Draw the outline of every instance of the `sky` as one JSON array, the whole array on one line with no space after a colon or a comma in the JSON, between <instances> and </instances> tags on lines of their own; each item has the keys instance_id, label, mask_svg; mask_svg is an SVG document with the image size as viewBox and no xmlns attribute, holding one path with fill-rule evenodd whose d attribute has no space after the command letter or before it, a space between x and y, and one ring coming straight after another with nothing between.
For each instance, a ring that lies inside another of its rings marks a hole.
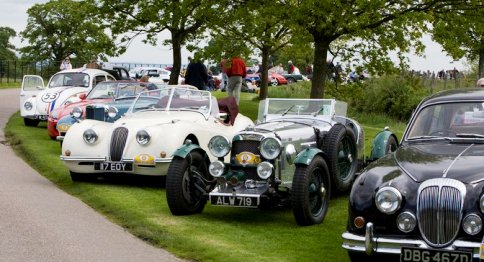
<instances>
[{"instance_id":1,"label":"sky","mask_svg":"<svg viewBox=\"0 0 484 262\"><path fill-rule=\"evenodd\" d=\"M410 59L410 69L424 71L428 70L437 72L443 69L453 69L454 67L460 71L464 71L469 68L465 60L453 61L453 59L445 53L440 45L432 41L430 36L424 36L423 41L426 46L425 57L418 57L412 54L407 55ZM110 58L108 62L113 62L153 64L173 64L172 52L170 46L153 46L145 44L141 42L142 38L139 37L129 46L126 53L118 57ZM0 5L0 27L9 27L14 29L18 33L26 28L27 21L27 10L36 3L44 3L48 0L1 0ZM19 48L27 43L22 43L20 37L11 39L11 43ZM188 64L187 56L191 55L186 49L182 49L182 64ZM169 37L169 32L161 32L160 39Z\"/></svg>"}]
</instances>

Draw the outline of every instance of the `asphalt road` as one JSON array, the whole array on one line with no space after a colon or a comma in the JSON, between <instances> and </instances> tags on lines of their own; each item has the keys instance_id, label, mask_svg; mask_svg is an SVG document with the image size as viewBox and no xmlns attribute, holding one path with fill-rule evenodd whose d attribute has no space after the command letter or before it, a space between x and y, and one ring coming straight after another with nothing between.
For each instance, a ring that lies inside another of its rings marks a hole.
<instances>
[{"instance_id":1,"label":"asphalt road","mask_svg":"<svg viewBox=\"0 0 484 262\"><path fill-rule=\"evenodd\" d=\"M152 246L138 239L96 212L78 199L71 196L62 191L27 165L23 160L16 156L10 147L4 143L4 134L3 129L9 117L19 109L19 89L0 90L0 219L0 261L118 261L181 261L166 251Z\"/></svg>"}]
</instances>

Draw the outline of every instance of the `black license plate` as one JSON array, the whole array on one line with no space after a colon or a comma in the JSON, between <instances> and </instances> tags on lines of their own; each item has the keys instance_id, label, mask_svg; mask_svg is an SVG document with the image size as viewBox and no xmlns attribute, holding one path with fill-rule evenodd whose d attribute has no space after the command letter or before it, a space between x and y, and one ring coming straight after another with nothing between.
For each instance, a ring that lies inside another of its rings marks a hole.
<instances>
[{"instance_id":1,"label":"black license plate","mask_svg":"<svg viewBox=\"0 0 484 262\"><path fill-rule=\"evenodd\" d=\"M94 169L108 172L114 172L131 171L133 170L133 166L132 163L114 162L97 162L99 163L94 163Z\"/></svg>"},{"instance_id":2,"label":"black license plate","mask_svg":"<svg viewBox=\"0 0 484 262\"><path fill-rule=\"evenodd\" d=\"M214 195L216 196L211 196L211 204L216 205L226 206L247 207L257 207L259 204L259 197L247 196L218 196Z\"/></svg>"},{"instance_id":3,"label":"black license plate","mask_svg":"<svg viewBox=\"0 0 484 262\"><path fill-rule=\"evenodd\" d=\"M417 261L428 262L472 262L472 252L454 251L445 250L425 249L409 247L402 247L400 257L400 262L408 262L412 261L413 262Z\"/></svg>"}]
</instances>

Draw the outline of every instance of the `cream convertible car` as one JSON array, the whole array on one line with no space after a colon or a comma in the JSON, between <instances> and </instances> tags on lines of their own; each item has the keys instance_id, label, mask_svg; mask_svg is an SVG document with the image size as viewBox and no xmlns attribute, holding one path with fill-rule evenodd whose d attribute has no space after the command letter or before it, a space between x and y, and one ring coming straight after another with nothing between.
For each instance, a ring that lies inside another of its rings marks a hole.
<instances>
[{"instance_id":1,"label":"cream convertible car","mask_svg":"<svg viewBox=\"0 0 484 262\"><path fill-rule=\"evenodd\" d=\"M232 136L236 132L254 124L248 117L239 113L233 97L228 97L218 101L207 91L194 90L183 88L175 87L159 90L149 91L141 93L131 106L126 115L113 123L87 119L73 125L66 134L63 142L61 159L68 167L73 181L86 180L105 173L127 173L139 175L165 175L174 152L185 143L193 143L206 150L210 138L216 135Z\"/></svg>"}]
</instances>

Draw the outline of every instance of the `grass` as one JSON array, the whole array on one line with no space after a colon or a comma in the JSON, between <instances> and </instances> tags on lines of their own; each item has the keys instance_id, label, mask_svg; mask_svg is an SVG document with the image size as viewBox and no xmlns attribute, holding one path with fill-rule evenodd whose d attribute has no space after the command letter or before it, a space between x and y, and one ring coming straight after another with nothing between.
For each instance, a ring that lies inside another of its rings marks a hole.
<instances>
[{"instance_id":1,"label":"grass","mask_svg":"<svg viewBox=\"0 0 484 262\"><path fill-rule=\"evenodd\" d=\"M13 82L11 79L8 83L6 79L0 79L0 89L13 88L20 88L21 86L21 82Z\"/></svg>"},{"instance_id":2,"label":"grass","mask_svg":"<svg viewBox=\"0 0 484 262\"><path fill-rule=\"evenodd\" d=\"M67 169L59 159L60 151L59 143L50 139L43 124L36 128L24 126L18 113L12 116L6 127L6 136L18 154L43 175L68 193L75 196L136 236L156 246L165 248L179 257L199 261L349 261L346 252L341 246L342 241L341 236L345 229L348 200L347 195L339 196L331 200L328 213L322 225L307 227L296 226L291 208L276 208L269 210L230 208L207 206L202 214L182 217L172 216L168 208L162 179L135 177L117 178L110 177L91 183L72 183ZM389 120L383 117L362 115L360 121L365 128L366 136L370 138L383 127L387 125ZM240 109L242 113L254 119L257 115L258 100L257 95L244 93L241 98ZM215 92L215 96L224 97L227 93ZM392 122L398 129L404 125Z\"/></svg>"}]
</instances>

